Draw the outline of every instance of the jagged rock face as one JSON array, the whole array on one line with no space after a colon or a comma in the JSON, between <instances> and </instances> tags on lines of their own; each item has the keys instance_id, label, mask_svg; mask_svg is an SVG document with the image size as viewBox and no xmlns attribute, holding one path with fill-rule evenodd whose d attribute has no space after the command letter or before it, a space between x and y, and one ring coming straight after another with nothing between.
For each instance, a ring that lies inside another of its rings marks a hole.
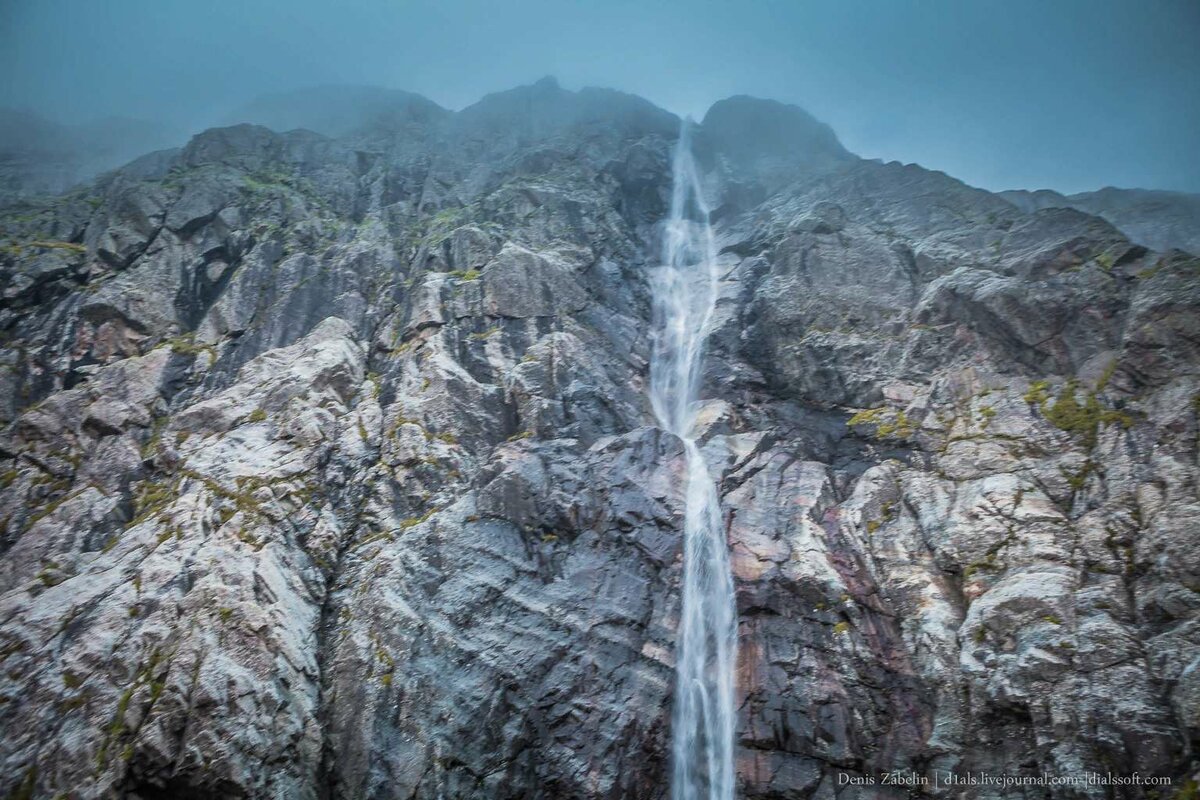
<instances>
[{"instance_id":1,"label":"jagged rock face","mask_svg":"<svg viewBox=\"0 0 1200 800\"><path fill-rule=\"evenodd\" d=\"M547 82L489 98L460 114L420 113L336 139L243 126L204 132L179 153L142 160L85 190L4 216L0 584L0 790L24 797L243 798L666 798L673 647L679 605L682 445L654 427L644 392L651 325L646 271L655 262L677 120L639 99L600 90L572 95ZM857 160L802 112L740 98L716 110L697 133L726 269L707 364L702 444L721 482L740 616L738 772L741 797L882 798L905 793L840 781L893 768L1025 774L1109 771L1188 777L1200 740L1200 558L1196 549L1200 262L1184 252L1148 252L1102 220L1071 209L1026 210L923 168ZM1110 797L1103 787L950 790L954 797ZM736 132L773 125L757 151Z\"/></svg>"}]
</instances>

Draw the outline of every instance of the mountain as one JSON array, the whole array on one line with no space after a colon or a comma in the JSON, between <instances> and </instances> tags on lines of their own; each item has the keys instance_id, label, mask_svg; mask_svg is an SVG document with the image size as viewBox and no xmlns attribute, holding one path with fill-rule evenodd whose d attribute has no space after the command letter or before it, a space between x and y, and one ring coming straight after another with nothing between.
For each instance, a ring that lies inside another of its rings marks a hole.
<instances>
[{"instance_id":1,"label":"mountain","mask_svg":"<svg viewBox=\"0 0 1200 800\"><path fill-rule=\"evenodd\" d=\"M262 125L281 132L301 128L332 136L343 136L369 127L394 127L408 123L427 124L446 116L450 113L422 96L404 91L368 86L322 86L264 95L229 113L223 123L227 125L250 123Z\"/></svg>"},{"instance_id":2,"label":"mountain","mask_svg":"<svg viewBox=\"0 0 1200 800\"><path fill-rule=\"evenodd\" d=\"M1181 249L1193 253L1200 252L1200 195L1177 192L1109 188L1066 196L1049 190L1000 192L1002 196L1026 211L1055 207L1076 209L1104 218L1115 225L1134 241L1156 250Z\"/></svg>"},{"instance_id":3,"label":"mountain","mask_svg":"<svg viewBox=\"0 0 1200 800\"><path fill-rule=\"evenodd\" d=\"M176 144L172 133L164 127L139 120L120 118L100 119L87 124L71 126L55 123L28 112L0 108L0 207L30 196L59 194L94 177L101 172L118 167L147 152Z\"/></svg>"},{"instance_id":4,"label":"mountain","mask_svg":"<svg viewBox=\"0 0 1200 800\"><path fill-rule=\"evenodd\" d=\"M385 124L352 124L330 136L283 113L285 132L245 123L201 132L180 150L149 155L72 192L0 213L0 358L0 731L0 793L29 798L667 798L670 794L670 714L680 596L683 443L655 426L645 392L654 327L651 299L680 121L636 96L538 82L453 113L407 97ZM1200 576L1197 425L1200 367L1200 260L1184 251L1156 251L1097 214L990 193L918 166L858 159L803 110L742 96L717 104L693 133L714 222L722 278L705 361L699 439L719 489L732 556L739 618L737 764L739 798L906 798L908 789L862 785L887 770L1023 777L1136 772L1186 785L1200 764ZM1050 784L1027 796L1144 798L1142 787ZM962 797L1013 798L1013 787L987 782Z\"/></svg>"}]
</instances>

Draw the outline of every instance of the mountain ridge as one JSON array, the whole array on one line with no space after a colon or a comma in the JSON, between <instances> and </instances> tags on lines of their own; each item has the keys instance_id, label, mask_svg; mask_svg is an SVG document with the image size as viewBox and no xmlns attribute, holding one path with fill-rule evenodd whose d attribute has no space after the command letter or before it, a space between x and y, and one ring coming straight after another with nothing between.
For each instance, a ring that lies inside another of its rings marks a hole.
<instances>
[{"instance_id":1,"label":"mountain ridge","mask_svg":"<svg viewBox=\"0 0 1200 800\"><path fill-rule=\"evenodd\" d=\"M680 589L684 443L656 426L646 391L655 320L651 293L671 198L675 121L631 100L540 86L495 100L449 136L408 124L338 137L245 124L209 130L64 195L0 210L0 790L30 797L350 800L669 797L670 720ZM730 548L739 622L737 792L747 799L901 800L863 782L890 769L1024 776L1141 772L1184 784L1200 770L1200 554L1196 549L1200 372L1200 259L1144 247L1100 217L1067 207L1031 209L920 166L840 157L785 163L770 136L757 150L698 129L695 156L711 204L720 278L706 350L695 436L716 481ZM1037 787L1053 800L1144 800L1140 787ZM818 157L837 154L808 117L751 108L813 138ZM981 800L1008 800L1009 786L978 786ZM507 124L541 99L533 124Z\"/></svg>"},{"instance_id":2,"label":"mountain ridge","mask_svg":"<svg viewBox=\"0 0 1200 800\"><path fill-rule=\"evenodd\" d=\"M565 90L549 76L535 83L488 95L458 111L447 110L417 93L371 86L328 85L264 95L225 116L226 126L248 121L279 132L302 127L335 139L351 140L395 134L405 130L425 138L474 136L495 146L497 137L518 135L539 139L559 126L587 123L588 116L603 129L620 116L628 126L659 129L665 136L680 118L640 97L615 90L586 87L577 91ZM742 94L714 102L700 124L731 159L759 159L759 179L778 189L796 169L826 169L854 158L841 144L833 130L800 107ZM1142 243L1159 250L1176 247L1193 252L1200 250L1200 196L1183 192L1110 188L1069 196L1017 190L994 193L1027 210L1048 207L1047 202L1102 216ZM15 122L0 130L2 188L0 203L10 203L42 192L59 193L121 165L135 154L126 147L115 154L85 157L74 154L80 145L69 145L55 156L20 145L28 137ZM751 153L736 142L753 140L759 153ZM32 119L33 127L48 123Z\"/></svg>"}]
</instances>

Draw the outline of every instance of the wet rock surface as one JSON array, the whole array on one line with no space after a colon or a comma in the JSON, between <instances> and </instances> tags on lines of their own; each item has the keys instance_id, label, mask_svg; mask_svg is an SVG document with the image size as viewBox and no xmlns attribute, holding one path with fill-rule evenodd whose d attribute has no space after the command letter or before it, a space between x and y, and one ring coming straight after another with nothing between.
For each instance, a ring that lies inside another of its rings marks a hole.
<instances>
[{"instance_id":1,"label":"wet rock surface","mask_svg":"<svg viewBox=\"0 0 1200 800\"><path fill-rule=\"evenodd\" d=\"M679 606L682 444L655 427L646 400L650 290L678 120L638 98L595 89L573 94L543 80L454 114L407 97L399 112L336 138L243 125L201 133L179 152L137 162L71 194L3 211L0 403L0 794L51 798L666 798L674 638ZM801 110L739 97L714 107L695 140L713 199L724 277L707 362L701 442L719 478L740 608L738 790L744 798L901 798L907 791L844 781L893 769L1026 775L1110 772L1190 778L1200 740L1200 580L1197 430L1200 390L1200 259L1129 240L1118 218L1014 202L918 167L858 160ZM1150 798L1137 787L942 788L943 797ZM766 130L759 148L741 134Z\"/></svg>"}]
</instances>

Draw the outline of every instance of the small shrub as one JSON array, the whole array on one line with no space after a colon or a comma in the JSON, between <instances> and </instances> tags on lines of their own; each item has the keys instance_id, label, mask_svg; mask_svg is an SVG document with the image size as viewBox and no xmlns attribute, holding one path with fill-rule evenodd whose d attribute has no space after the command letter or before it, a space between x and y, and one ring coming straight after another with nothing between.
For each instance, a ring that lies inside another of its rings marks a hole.
<instances>
[{"instance_id":1,"label":"small shrub","mask_svg":"<svg viewBox=\"0 0 1200 800\"><path fill-rule=\"evenodd\" d=\"M1040 380L1032 383L1029 390L1024 394L1023 399L1028 403L1032 405L1040 405L1048 400L1048 391L1049 385L1048 381Z\"/></svg>"}]
</instances>

